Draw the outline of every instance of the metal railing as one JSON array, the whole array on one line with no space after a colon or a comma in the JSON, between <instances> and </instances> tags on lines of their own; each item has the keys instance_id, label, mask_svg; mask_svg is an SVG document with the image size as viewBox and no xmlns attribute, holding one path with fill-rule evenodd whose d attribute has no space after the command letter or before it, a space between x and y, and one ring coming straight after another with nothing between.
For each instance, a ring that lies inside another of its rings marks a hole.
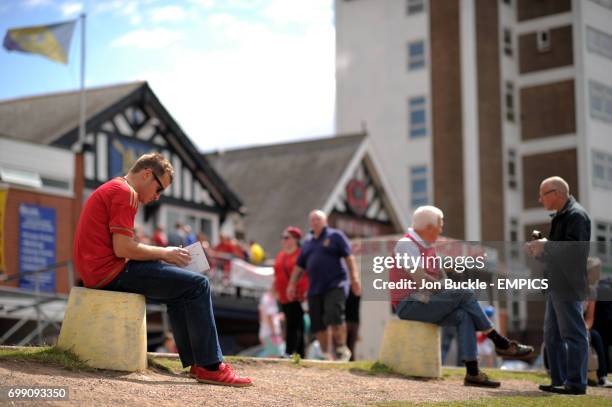
<instances>
[{"instance_id":1,"label":"metal railing","mask_svg":"<svg viewBox=\"0 0 612 407\"><path fill-rule=\"evenodd\" d=\"M40 288L40 279L42 274L56 271L62 268L67 268L68 284L69 291L74 284L74 273L73 262L70 260L53 264L44 268L31 271L23 272L8 276L4 275L0 280L5 283L20 279L27 276L34 275L34 290L12 287L0 286L0 293L10 294L14 297L20 297L33 300L33 303L16 305L12 307L3 304L0 310L4 315L9 316L16 315L19 311L23 311L32 308L35 310L36 318L36 324L35 328L24 336L17 345L24 345L29 343L36 337L39 345L43 345L43 330L51 325L59 331L60 325L49 315L43 309L43 305L56 301L67 302L67 296L62 294L42 292ZM0 338L0 345L3 344L12 336L32 319L26 314L17 320Z\"/></svg>"},{"instance_id":2,"label":"metal railing","mask_svg":"<svg viewBox=\"0 0 612 407\"><path fill-rule=\"evenodd\" d=\"M7 283L33 275L33 289L12 287L0 284L0 318L16 319L15 323L4 332L0 332L0 345L4 344L29 322L35 320L35 327L19 340L17 345L21 346L32 343L35 339L35 344L44 345L43 333L47 327L51 326L59 332L62 325L56 321L61 319L48 314L44 307L54 302L59 301L66 305L68 298L68 294L50 293L41 289L41 277L45 274L67 268L68 293L74 285L74 265L72 259L51 265L36 270L7 275L0 275L0 283ZM208 255L211 269L204 273L209 278L213 291L217 295L238 298L259 298L261 292L233 286L230 281L230 264L233 256L224 254ZM162 304L147 304L147 314L161 312L162 336L170 332L170 327L166 306ZM3 303L2 299L4 296L12 298L24 299L26 303L16 304ZM33 309L35 318L32 318L32 313L27 313L29 309Z\"/></svg>"}]
</instances>

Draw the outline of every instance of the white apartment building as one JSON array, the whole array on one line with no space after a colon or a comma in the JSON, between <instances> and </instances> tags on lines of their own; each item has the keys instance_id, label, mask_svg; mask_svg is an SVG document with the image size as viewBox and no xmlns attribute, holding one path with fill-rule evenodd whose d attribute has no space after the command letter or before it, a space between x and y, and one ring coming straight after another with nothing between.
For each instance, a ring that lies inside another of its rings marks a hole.
<instances>
[{"instance_id":1,"label":"white apartment building","mask_svg":"<svg viewBox=\"0 0 612 407\"><path fill-rule=\"evenodd\" d=\"M593 217L593 239L612 239L612 213L607 207L612 200L612 0L336 0L336 74L337 78L336 129L340 134L366 129L407 221L413 208L425 203L437 204L447 213L447 232L453 237L474 240L523 240L530 229L548 222L547 214L537 203L537 187L542 178L556 173L567 179L574 193Z\"/></svg>"},{"instance_id":2,"label":"white apartment building","mask_svg":"<svg viewBox=\"0 0 612 407\"><path fill-rule=\"evenodd\" d=\"M336 0L336 129L338 134L367 130L371 144L408 223L413 208L426 203L434 204L445 212L445 234L456 239L492 241L519 241L528 239L533 228L548 232L550 217L538 202L538 184L547 176L560 175L568 181L571 191L592 217L592 240L601 242L595 253L605 259L605 271L612 272L612 100L612 0ZM538 313L519 295L510 293L508 307L509 328L529 329L526 315Z\"/></svg>"}]
</instances>

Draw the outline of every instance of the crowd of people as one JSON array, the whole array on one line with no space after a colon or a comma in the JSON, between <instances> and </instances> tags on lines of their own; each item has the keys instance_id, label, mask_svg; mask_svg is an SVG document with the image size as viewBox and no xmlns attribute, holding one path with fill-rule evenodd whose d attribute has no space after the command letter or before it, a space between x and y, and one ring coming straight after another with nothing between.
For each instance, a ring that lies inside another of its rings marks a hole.
<instances>
[{"instance_id":1,"label":"crowd of people","mask_svg":"<svg viewBox=\"0 0 612 407\"><path fill-rule=\"evenodd\" d=\"M534 240L525 244L525 254L544 264L544 276L550 282L545 294L546 306L544 322L544 355L552 383L539 385L539 389L545 392L570 395L586 394L590 347L596 351L596 377L592 384L603 387L612 387L607 377L608 371L606 350L610 344L605 344L594 325L596 284L600 281L597 270L601 265L597 259L589 258L590 217L571 194L567 182L559 177L550 177L541 182L539 193L539 201L545 209L553 212L549 237L545 238L534 232ZM425 268L418 268L411 272L398 268L391 271L391 279L395 281L405 278L416 280L418 289L409 288L392 291L391 295L394 311L400 319L433 323L444 327L443 351L448 349L449 332L457 331L459 360L467 367L464 384L468 386L499 387L501 382L490 379L479 367L479 350L489 353L493 348L497 355L507 359L533 359L535 348L507 338L495 329L490 319L494 309L483 309L476 300L472 291L440 288L422 288L422 282L437 282L446 278L443 270L425 261ZM443 230L444 216L440 209L432 206L422 206L415 211L412 218L413 225L395 247L396 254L427 258L436 256L435 244Z\"/></svg>"},{"instance_id":2,"label":"crowd of people","mask_svg":"<svg viewBox=\"0 0 612 407\"><path fill-rule=\"evenodd\" d=\"M326 214L319 210L313 210L309 215L309 225L311 230L302 242L302 232L298 227L288 226L281 234L281 250L275 258L274 267L274 282L270 291L263 296L260 308L261 322L266 325L265 332L277 334L271 325L270 315L266 310L279 313L269 306L271 296L280 302L284 324L284 350L275 349L276 354L287 357L295 354L306 357L329 360L340 360L347 361L354 358L356 339L359 321L359 303L361 292L361 285L355 261L348 238L342 231L329 227ZM262 337L262 343L267 344L271 341ZM310 353L306 350L310 344Z\"/></svg>"},{"instance_id":3,"label":"crowd of people","mask_svg":"<svg viewBox=\"0 0 612 407\"><path fill-rule=\"evenodd\" d=\"M166 229L161 225L156 226L151 236L144 232L144 228L139 225L135 225L135 240L141 243L161 247L186 247L196 242L200 242L208 256L213 256L223 258L239 258L250 262L257 265L262 264L265 260L266 255L264 249L260 244L253 240L248 243L246 241L230 237L226 234L221 233L219 242L216 246L211 246L208 236L202 232L195 233L190 225L177 220L173 229L166 233Z\"/></svg>"},{"instance_id":4,"label":"crowd of people","mask_svg":"<svg viewBox=\"0 0 612 407\"><path fill-rule=\"evenodd\" d=\"M125 176L112 179L94 191L84 206L75 235L74 253L75 265L86 287L107 290L136 293L167 305L174 342L167 338L161 350L177 351L184 367L190 367L190 376L201 382L235 386L250 386L252 379L238 375L224 360L217 335L209 280L203 275L185 270L191 256L185 246L199 241L209 254L231 256L260 263L266 258L263 248L253 241L248 245L222 235L219 244L211 248L205 234L195 234L189 226L178 222L168 234L159 226L150 238L133 225L139 204L154 202L173 181L174 169L160 153L142 155ZM281 234L281 249L274 261L274 282L260 302L261 338L266 352L289 356L293 355L308 356L307 345L310 341L320 359L348 361L352 358L358 329L361 282L349 240L342 231L329 226L325 212L314 210L308 216L310 231L305 237L299 227L287 226ZM544 392L577 395L586 393L590 346L594 348L599 358L596 386L612 387L607 377L609 339L594 323L597 312L593 290L600 277L587 271L601 266L595 259L588 263L591 220L582 206L571 196L567 182L558 176L544 179L540 186L539 200L545 209L554 212L548 238L539 236L525 245L525 253L544 264L544 276L550 280L544 322L544 352L552 383L538 386ZM466 369L464 385L499 388L500 383L489 378L479 367L479 348L509 359L533 358L534 348L505 337L491 322L492 311L483 309L471 290L426 288L418 284L390 292L393 309L398 318L456 328L459 356ZM395 254L426 258L436 256L436 242L443 230L444 213L435 206L422 206L413 213L411 227L395 246ZM391 281L407 278L417 281L438 282L446 278L444 271L433 262L426 261L411 271L395 268L390 273ZM573 246L560 246L558 242L572 242Z\"/></svg>"},{"instance_id":5,"label":"crowd of people","mask_svg":"<svg viewBox=\"0 0 612 407\"><path fill-rule=\"evenodd\" d=\"M354 358L356 339L358 335L361 286L349 240L342 231L328 227L326 213L315 209L308 215L310 232L305 234L297 227L287 226L280 235L281 250L274 259L274 283L262 296L259 307L261 355L288 357L295 355L331 360L350 360ZM543 354L552 384L539 386L544 391L565 394L584 394L586 386L588 347L597 355L596 376L591 384L612 388L607 376L607 345L594 327L595 302L592 294L587 302L584 293L594 291L600 275L590 272L601 268L601 261L589 257L587 274L586 253L578 253L581 266L578 270L544 271L554 284L546 295ZM494 366L496 355L505 359L534 360L534 348L505 337L493 326L492 319L495 309L490 306L482 308L472 292L467 290L406 290L391 293L393 308L399 318L439 324L443 329L442 354L446 356L451 338L456 337L458 362L466 366L465 385L497 387L501 384L489 378L478 366ZM547 261L546 257L553 256L555 248L548 241L590 241L590 218L569 192L568 184L558 176L543 180L540 190L540 201L545 208L554 212L550 237L535 239L525 245L525 252L550 267L558 263ZM412 256L435 256L435 243L443 229L443 212L437 208L425 205L413 213L413 225L395 247L395 252ZM253 251L245 244L223 235L219 244L208 250L248 260ZM411 278L437 282L447 277L442 269L424 269L412 274ZM175 236L188 236L188 229L177 224ZM401 270L394 270L391 278L402 278ZM576 298L567 299L568 289Z\"/></svg>"},{"instance_id":6,"label":"crowd of people","mask_svg":"<svg viewBox=\"0 0 612 407\"><path fill-rule=\"evenodd\" d=\"M264 350L259 355L289 357L296 353L303 358L353 360L358 336L360 297L360 283L349 240L343 232L329 227L325 213L315 209L309 216L311 231L305 237L299 227L289 226L281 233L281 249L274 260L274 281L270 289L263 294L260 300L259 311L260 326L259 338ZM177 221L173 229L167 233L161 224L156 227L152 236L145 234L142 227L135 226L135 239L140 243L162 247L185 247L199 240L210 260L238 258L258 265L265 262L265 250L255 241L246 242L221 234L218 245L212 246L204 233L194 233L190 225ZM219 266L229 269L229 261ZM295 282L291 280L295 270L296 274Z\"/></svg>"}]
</instances>

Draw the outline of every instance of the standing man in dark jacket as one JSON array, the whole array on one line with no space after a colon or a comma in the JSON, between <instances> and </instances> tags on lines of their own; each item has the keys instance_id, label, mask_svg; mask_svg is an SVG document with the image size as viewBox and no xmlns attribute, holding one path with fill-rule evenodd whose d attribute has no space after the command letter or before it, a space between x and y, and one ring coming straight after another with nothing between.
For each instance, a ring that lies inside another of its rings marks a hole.
<instances>
[{"instance_id":1,"label":"standing man in dark jacket","mask_svg":"<svg viewBox=\"0 0 612 407\"><path fill-rule=\"evenodd\" d=\"M544 325L544 342L549 363L552 383L548 385L540 385L540 390L562 394L585 394L587 382L588 352L588 334L583 315L583 302L586 298L587 288L587 273L586 269L591 229L591 221L586 211L569 193L569 187L566 181L559 177L549 177L540 184L539 201L546 210L555 211L552 219L549 239L541 239L530 242L525 246L528 254L545 262L545 277L549 279L549 290L546 295L546 307Z\"/></svg>"}]
</instances>

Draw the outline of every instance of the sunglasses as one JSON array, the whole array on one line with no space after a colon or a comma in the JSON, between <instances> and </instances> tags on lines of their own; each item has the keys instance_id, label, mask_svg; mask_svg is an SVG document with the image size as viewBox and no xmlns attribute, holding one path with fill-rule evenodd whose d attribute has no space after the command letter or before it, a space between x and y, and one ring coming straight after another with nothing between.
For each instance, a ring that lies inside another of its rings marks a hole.
<instances>
[{"instance_id":1,"label":"sunglasses","mask_svg":"<svg viewBox=\"0 0 612 407\"><path fill-rule=\"evenodd\" d=\"M157 194L161 194L164 190L165 188L163 185L163 184L159 178L152 169L151 172L159 186L156 191Z\"/></svg>"},{"instance_id":2,"label":"sunglasses","mask_svg":"<svg viewBox=\"0 0 612 407\"><path fill-rule=\"evenodd\" d=\"M290 236L288 235L283 235L280 237L284 240L286 240L290 238Z\"/></svg>"}]
</instances>

